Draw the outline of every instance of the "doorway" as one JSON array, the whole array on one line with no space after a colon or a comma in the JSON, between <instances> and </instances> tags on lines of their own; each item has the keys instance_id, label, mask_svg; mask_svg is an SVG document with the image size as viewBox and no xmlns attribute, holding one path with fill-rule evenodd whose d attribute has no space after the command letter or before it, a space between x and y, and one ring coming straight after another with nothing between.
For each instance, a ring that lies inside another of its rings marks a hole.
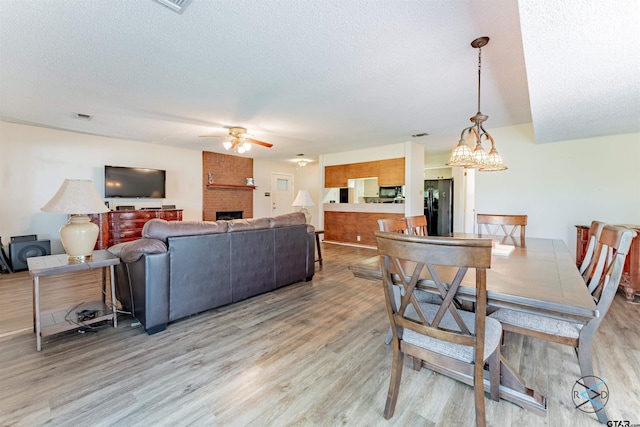
<instances>
[{"instance_id":1,"label":"doorway","mask_svg":"<svg viewBox=\"0 0 640 427\"><path fill-rule=\"evenodd\" d=\"M283 214L293 212L292 204L294 199L293 176L294 175L281 173L271 173L271 203L272 207L271 216L274 217Z\"/></svg>"}]
</instances>

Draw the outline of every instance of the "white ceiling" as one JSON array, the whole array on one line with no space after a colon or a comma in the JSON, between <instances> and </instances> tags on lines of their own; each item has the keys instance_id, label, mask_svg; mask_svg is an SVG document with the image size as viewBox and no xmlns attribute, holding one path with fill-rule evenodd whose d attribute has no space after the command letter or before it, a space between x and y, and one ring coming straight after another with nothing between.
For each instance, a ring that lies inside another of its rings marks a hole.
<instances>
[{"instance_id":1,"label":"white ceiling","mask_svg":"<svg viewBox=\"0 0 640 427\"><path fill-rule=\"evenodd\" d=\"M374 0L221 0L192 0L182 15L152 0L58 0L54 1L0 0L0 119L192 149L223 152L221 140L198 138L201 134L226 135L228 126L246 126L255 138L275 144L273 148L254 147L249 156L259 158L288 159L301 152L311 159L320 154L405 142L415 133L426 132L430 135L413 140L425 145L426 153L448 152L477 110L477 52L469 43L481 35L492 39L482 51L482 112L488 115L487 129L533 121L536 142L551 142L584 137L640 131L640 2L634 0L601 1L531 0L434 0L412 1ZM76 112L94 116L90 122L76 119Z\"/></svg>"}]
</instances>

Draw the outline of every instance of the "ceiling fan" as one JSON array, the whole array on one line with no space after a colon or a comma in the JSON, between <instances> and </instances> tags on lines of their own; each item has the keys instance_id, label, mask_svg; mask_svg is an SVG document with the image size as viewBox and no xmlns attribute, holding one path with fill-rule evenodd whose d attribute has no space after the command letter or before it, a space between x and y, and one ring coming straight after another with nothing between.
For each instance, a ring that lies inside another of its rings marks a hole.
<instances>
[{"instance_id":1,"label":"ceiling fan","mask_svg":"<svg viewBox=\"0 0 640 427\"><path fill-rule=\"evenodd\" d=\"M269 148L270 148L274 145L272 144L254 139L247 133L247 129L242 127L231 127L229 130L228 136L220 136L202 135L199 137L210 137L215 138L217 137L230 139L222 143L226 151L231 149L235 152L242 154L250 150L252 144L263 146Z\"/></svg>"}]
</instances>

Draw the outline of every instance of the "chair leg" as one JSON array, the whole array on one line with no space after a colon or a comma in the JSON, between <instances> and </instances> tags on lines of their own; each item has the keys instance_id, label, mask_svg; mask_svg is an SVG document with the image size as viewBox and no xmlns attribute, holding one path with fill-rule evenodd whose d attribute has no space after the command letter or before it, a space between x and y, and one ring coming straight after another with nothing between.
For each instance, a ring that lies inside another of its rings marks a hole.
<instances>
[{"instance_id":1,"label":"chair leg","mask_svg":"<svg viewBox=\"0 0 640 427\"><path fill-rule=\"evenodd\" d=\"M594 373L592 360L591 345L591 336L588 339L580 340L578 348L578 360L581 372L581 374L584 378L585 385L590 388L596 385L595 381L593 377ZM609 419L604 406L602 403L601 397L599 394L591 398L596 402L591 404L596 412L597 417L600 422L605 425L608 425ZM600 404L601 409L596 408Z\"/></svg>"},{"instance_id":2,"label":"chair leg","mask_svg":"<svg viewBox=\"0 0 640 427\"><path fill-rule=\"evenodd\" d=\"M388 345L391 343L393 336L392 330L390 325L387 335L385 339L385 344Z\"/></svg>"},{"instance_id":3,"label":"chair leg","mask_svg":"<svg viewBox=\"0 0 640 427\"><path fill-rule=\"evenodd\" d=\"M496 401L500 401L499 390L501 378L500 365L500 347L499 345L489 359L490 385L490 395L492 400Z\"/></svg>"},{"instance_id":4,"label":"chair leg","mask_svg":"<svg viewBox=\"0 0 640 427\"><path fill-rule=\"evenodd\" d=\"M384 418L389 419L393 416L397 400L402 373L403 365L403 359L404 353L400 352L399 343L395 342L396 346L394 347L391 371L390 381L388 393L384 413Z\"/></svg>"},{"instance_id":5,"label":"chair leg","mask_svg":"<svg viewBox=\"0 0 640 427\"><path fill-rule=\"evenodd\" d=\"M414 356L412 357L413 361L413 369L416 371L420 371L422 367L423 361L419 358Z\"/></svg>"},{"instance_id":6,"label":"chair leg","mask_svg":"<svg viewBox=\"0 0 640 427\"><path fill-rule=\"evenodd\" d=\"M476 426L481 427L485 427L486 423L485 416L484 387L484 363L478 363L474 365L474 385L476 421Z\"/></svg>"}]
</instances>

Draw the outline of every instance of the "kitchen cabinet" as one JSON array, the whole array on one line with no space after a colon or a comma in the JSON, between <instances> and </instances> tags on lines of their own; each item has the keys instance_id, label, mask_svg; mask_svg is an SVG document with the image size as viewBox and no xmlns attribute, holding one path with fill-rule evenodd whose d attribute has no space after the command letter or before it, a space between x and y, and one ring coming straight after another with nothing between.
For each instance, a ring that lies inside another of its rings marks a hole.
<instances>
[{"instance_id":1,"label":"kitchen cabinet","mask_svg":"<svg viewBox=\"0 0 640 427\"><path fill-rule=\"evenodd\" d=\"M380 186L405 185L405 158L397 158L395 159L390 159L379 161L379 167L378 182Z\"/></svg>"},{"instance_id":2,"label":"kitchen cabinet","mask_svg":"<svg viewBox=\"0 0 640 427\"><path fill-rule=\"evenodd\" d=\"M341 165L325 166L325 188L331 188L348 187L348 179L371 178L378 178L379 185L404 185L405 171L405 158L391 159L376 161L354 163Z\"/></svg>"}]
</instances>

